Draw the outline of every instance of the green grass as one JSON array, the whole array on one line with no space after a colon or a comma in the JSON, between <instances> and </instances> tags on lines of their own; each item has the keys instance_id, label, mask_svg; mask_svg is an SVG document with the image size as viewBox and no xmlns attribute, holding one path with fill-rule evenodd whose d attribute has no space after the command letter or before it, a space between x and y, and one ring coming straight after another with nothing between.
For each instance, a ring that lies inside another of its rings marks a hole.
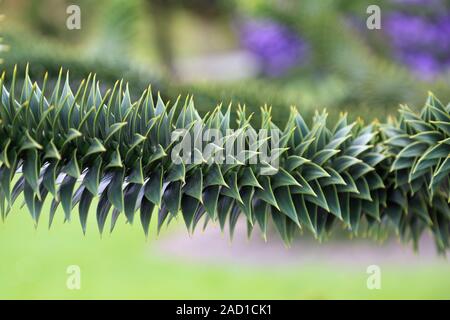
<instances>
[{"instance_id":1,"label":"green grass","mask_svg":"<svg viewBox=\"0 0 450 320\"><path fill-rule=\"evenodd\" d=\"M105 233L101 239L96 229L94 214L90 216L87 235L83 236L75 212L72 222L63 224L62 212L58 212L54 225L48 231L47 224L48 215L44 213L37 230L25 208L15 207L4 223L0 223L0 299L54 299L90 299L94 298L131 299L160 298L189 299L201 298L210 299L300 299L367 298L371 299L392 298L450 298L450 265L443 263L425 263L418 265L380 265L382 272L382 290L367 290L366 285L366 266L355 264L350 267L346 265L319 264L280 266L268 266L186 262L169 257L154 248L158 245L153 225L151 237L146 241L138 221L133 226L127 225L120 219L113 234ZM70 290L66 288L67 275L66 270L69 265L78 265L81 269L81 290ZM175 225L167 230L163 229L161 237L170 236L171 232L180 231Z\"/></svg>"}]
</instances>

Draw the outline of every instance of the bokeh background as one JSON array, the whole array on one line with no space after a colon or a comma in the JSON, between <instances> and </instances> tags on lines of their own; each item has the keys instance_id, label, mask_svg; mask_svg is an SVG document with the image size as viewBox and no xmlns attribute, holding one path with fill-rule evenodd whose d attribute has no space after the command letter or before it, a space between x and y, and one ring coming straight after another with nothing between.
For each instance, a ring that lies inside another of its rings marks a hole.
<instances>
[{"instance_id":1,"label":"bokeh background","mask_svg":"<svg viewBox=\"0 0 450 320\"><path fill-rule=\"evenodd\" d=\"M348 111L351 119L359 117L368 122L394 115L400 103L418 109L423 105L428 91L432 91L445 103L450 102L450 0L244 0L72 0L2 0L0 4L1 67L9 78L16 64L21 73L29 62L31 77L39 83L47 70L51 79L57 77L60 68L69 69L74 85L93 71L106 89L122 78L129 82L132 95L136 98L149 84L167 100L193 93L197 108L204 114L221 103L245 104L257 123L259 108L265 104L273 106L273 121L283 124L291 105L295 105L306 119L310 119L316 110L327 109L332 120L341 112ZM85 237L76 219L65 224L61 213L49 231L45 211L37 229L19 201L5 222L0 223L0 298L262 298L272 299L317 298L450 298L450 265L445 257L438 257L430 239L425 236L415 254L409 245L400 244L392 234L381 244L363 237L350 240L339 234L321 245L307 235L298 238L289 249L284 247L274 229L265 243L256 232L248 241L245 226L237 229L233 242L215 226L189 236L180 221L175 221L158 236L154 225L147 241L139 224L129 225L119 220L113 234L98 235L93 214ZM378 265L383 273L381 290L369 290L366 285L368 265ZM367 7L374 4L381 8L381 30L370 30L366 27ZM77 4L81 10L81 30L67 30L67 6ZM81 271L81 290L68 290L66 268L77 264Z\"/></svg>"}]
</instances>

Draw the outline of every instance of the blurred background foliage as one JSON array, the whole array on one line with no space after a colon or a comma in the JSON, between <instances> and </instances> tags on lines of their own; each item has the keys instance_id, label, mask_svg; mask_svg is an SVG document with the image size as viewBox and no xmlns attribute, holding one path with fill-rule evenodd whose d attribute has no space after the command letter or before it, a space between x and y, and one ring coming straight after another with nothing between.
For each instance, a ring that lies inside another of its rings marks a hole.
<instances>
[{"instance_id":1,"label":"blurred background foliage","mask_svg":"<svg viewBox=\"0 0 450 320\"><path fill-rule=\"evenodd\" d=\"M16 63L21 68L30 61L33 76L40 79L46 69L55 78L61 66L70 70L72 77L80 79L95 71L106 87L112 85L116 79L123 78L130 83L135 96L150 83L167 98L174 99L180 94L194 94L199 108L204 114L220 103L245 104L250 111L258 111L263 104L273 105L274 121L282 122L291 105L296 105L308 119L315 110L325 108L334 116L343 111L350 111L350 118L359 116L368 120L383 118L394 112L401 102L417 108L422 105L427 91L431 90L444 101L450 100L449 80L450 48L450 7L447 0L386 0L370 1L381 8L381 30L367 30L366 24L368 4L363 1L325 0L249 0L245 1L227 0L101 0L97 1L31 0L3 0L2 11L6 18L2 25L2 35L10 50L3 54L4 69L10 72ZM67 6L72 3L81 6L81 30L68 30L65 23Z\"/></svg>"},{"instance_id":2,"label":"blurred background foliage","mask_svg":"<svg viewBox=\"0 0 450 320\"><path fill-rule=\"evenodd\" d=\"M187 0L0 0L0 14L5 17L0 23L0 49L1 67L10 79L15 64L22 73L29 62L31 77L39 83L48 70L51 83L58 75L60 69L69 70L72 83L77 83L91 72L96 73L104 90L122 78L130 84L131 93L135 99L149 84L165 98L173 101L180 95L194 94L196 106L203 115L219 104L245 104L248 111L255 112L254 122L259 120L259 108L265 104L273 106L273 120L281 124L287 119L291 104L295 105L307 120L317 111L326 107L332 118L347 110L351 119L382 120L394 113L402 102L417 110L424 104L428 90L432 91L444 102L450 101L450 0L438 0ZM49 231L42 227L34 233L23 231L28 215L12 215L7 224L0 224L2 244L0 274L0 297L65 297L72 298L111 297L197 297L236 298L236 291L246 298L337 298L448 297L447 265L427 265L422 269L408 265L409 274L403 267L382 267L387 278L384 292L367 291L365 285L364 262L342 273L336 272L333 260L320 263L312 259L309 266L262 268L258 259L258 267L227 264L184 263L182 274L179 261L157 256L159 242L144 244L138 224L129 228L123 223L113 238L100 240L94 232L82 241L78 224L60 225ZM61 285L65 281L58 272L74 261L89 271L85 291L71 292ZM81 13L81 30L66 29L67 7L72 4L80 5ZM380 5L382 30L367 30L367 5ZM256 251L247 250L249 256L269 248L261 245ZM344 259L352 262L353 253ZM26 234L16 241L20 233ZM110 284L111 278L119 280Z\"/></svg>"}]
</instances>

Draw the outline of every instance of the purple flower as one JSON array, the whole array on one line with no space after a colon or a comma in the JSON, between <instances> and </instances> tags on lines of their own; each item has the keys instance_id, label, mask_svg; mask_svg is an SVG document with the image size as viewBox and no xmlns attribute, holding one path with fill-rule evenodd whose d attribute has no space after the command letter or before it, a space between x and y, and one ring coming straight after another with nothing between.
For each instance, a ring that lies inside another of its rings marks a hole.
<instances>
[{"instance_id":1,"label":"purple flower","mask_svg":"<svg viewBox=\"0 0 450 320\"><path fill-rule=\"evenodd\" d=\"M308 49L306 44L297 33L282 25L274 21L268 20L252 20L246 21L240 25L240 39L242 46L252 53L261 63L264 73L271 76L279 76L284 74L292 68L301 64L304 60L307 54Z\"/></svg>"},{"instance_id":2,"label":"purple flower","mask_svg":"<svg viewBox=\"0 0 450 320\"><path fill-rule=\"evenodd\" d=\"M386 16L383 28L391 43L394 55L397 59L406 65L420 77L426 80L431 80L440 73L450 70L450 10L439 0L430 1L418 0L392 0L397 4L405 4L405 10L401 12L402 5L398 11L393 11Z\"/></svg>"},{"instance_id":3,"label":"purple flower","mask_svg":"<svg viewBox=\"0 0 450 320\"><path fill-rule=\"evenodd\" d=\"M441 0L393 0L393 2L397 4L410 5L433 5L433 6L441 4Z\"/></svg>"},{"instance_id":4,"label":"purple flower","mask_svg":"<svg viewBox=\"0 0 450 320\"><path fill-rule=\"evenodd\" d=\"M437 61L433 55L429 53L423 53L419 52L419 53L413 52L415 53L404 53L397 57L401 60L407 65L414 70L415 73L419 75L422 79L427 80L431 80L440 72L442 68L441 64Z\"/></svg>"}]
</instances>

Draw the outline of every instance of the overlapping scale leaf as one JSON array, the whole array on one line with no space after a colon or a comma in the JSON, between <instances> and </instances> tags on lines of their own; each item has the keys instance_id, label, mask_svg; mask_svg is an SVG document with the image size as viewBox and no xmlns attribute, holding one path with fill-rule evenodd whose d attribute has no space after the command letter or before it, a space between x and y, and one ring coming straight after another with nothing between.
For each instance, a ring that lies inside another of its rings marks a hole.
<instances>
[{"instance_id":1,"label":"overlapping scale leaf","mask_svg":"<svg viewBox=\"0 0 450 320\"><path fill-rule=\"evenodd\" d=\"M416 113L406 106L401 106L399 118L391 119L390 123L383 125L383 134L385 139L386 151L390 159L389 175L386 179L388 194L388 206L387 213L396 226L402 238L413 241L416 246L422 232L427 229L433 232L439 251L444 251L448 246L448 238L450 219L450 159L450 105L444 106L434 95L430 93L426 102L420 113Z\"/></svg>"},{"instance_id":2,"label":"overlapping scale leaf","mask_svg":"<svg viewBox=\"0 0 450 320\"><path fill-rule=\"evenodd\" d=\"M44 201L51 201L49 223L58 218L68 220L76 213L85 233L89 214L95 215L99 231L113 230L119 218L129 223L140 222L147 236L151 219L156 221L158 230L180 215L190 233L215 221L232 235L240 219L246 224L248 235L257 225L265 238L273 225L284 241L289 244L297 233L307 231L320 240L326 239L335 225L342 226L354 235L366 233L385 234L393 224L403 240L416 242L422 231L428 228L433 232L439 249L443 251L449 246L449 206L450 138L449 109L431 95L421 114L416 114L406 107L402 107L400 117L392 123L366 125L361 121L350 123L344 113L334 124L327 123L327 113L317 113L309 126L294 108L284 128L277 127L271 120L271 109L265 106L261 111L261 123L255 128L245 106L236 108L236 124L231 123L231 107L218 107L202 118L196 110L192 97L172 102L165 101L158 95L154 96L149 88L136 99L131 98L127 84L118 81L113 88L103 91L95 76L90 76L77 87L70 84L69 75L60 72L50 91L46 75L41 87L25 75L22 88L16 87L16 72L6 88L3 75L0 86L0 213L5 218L16 199L23 193L26 206L36 224L41 219ZM227 147L239 142L246 148L237 153L227 153ZM188 150L180 150L180 141L187 142ZM271 159L259 158L267 151ZM263 128L266 134L262 139L258 135Z\"/></svg>"}]
</instances>

